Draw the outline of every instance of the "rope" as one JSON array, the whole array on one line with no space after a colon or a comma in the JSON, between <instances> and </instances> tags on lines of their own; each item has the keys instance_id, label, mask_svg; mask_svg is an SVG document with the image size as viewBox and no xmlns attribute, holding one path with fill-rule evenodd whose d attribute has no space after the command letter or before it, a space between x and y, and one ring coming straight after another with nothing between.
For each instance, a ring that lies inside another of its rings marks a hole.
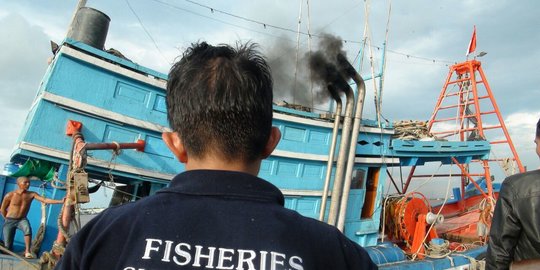
<instances>
[{"instance_id":1,"label":"rope","mask_svg":"<svg viewBox=\"0 0 540 270\"><path fill-rule=\"evenodd\" d=\"M420 140L430 138L434 140L436 139L429 131L427 122L423 121L415 120L404 120L393 123L394 129L394 133L391 137L401 140Z\"/></svg>"},{"instance_id":2,"label":"rope","mask_svg":"<svg viewBox=\"0 0 540 270\"><path fill-rule=\"evenodd\" d=\"M450 251L455 252L459 252L469 250L475 248L476 248L481 245L484 245L484 243L480 241L476 241L472 243L463 243L459 245ZM477 243L479 244L476 244Z\"/></svg>"},{"instance_id":3,"label":"rope","mask_svg":"<svg viewBox=\"0 0 540 270\"><path fill-rule=\"evenodd\" d=\"M492 213L493 215L493 212L496 201L493 197L490 197L490 201L488 202L486 198L483 198L481 202L479 204L480 209L484 209L487 205L487 203L489 203L491 207Z\"/></svg>"},{"instance_id":4,"label":"rope","mask_svg":"<svg viewBox=\"0 0 540 270\"><path fill-rule=\"evenodd\" d=\"M58 178L58 173L55 173L51 184L54 188L63 189L67 189L69 194L71 190L70 189L75 173L85 173L84 168L86 164L86 144L83 135L79 133L77 133L72 136L73 139L70 153L68 167L68 171L65 183ZM63 254L64 250L64 246L60 245L55 240L50 252L43 252L40 258L40 262L42 266L47 265L48 269L52 269L56 264L57 258L54 254ZM69 242L72 236L69 233L68 228L64 227L62 220L66 204L71 203L71 198L69 198L63 203L57 218L57 226L60 234L64 237L66 242ZM70 218L74 221L77 231L80 227L80 214L78 204L74 203L75 218ZM77 202L77 191L73 194L75 197L75 202ZM77 147L82 142L82 146L76 151ZM77 140L81 139L81 141Z\"/></svg>"},{"instance_id":5,"label":"rope","mask_svg":"<svg viewBox=\"0 0 540 270\"><path fill-rule=\"evenodd\" d=\"M51 182L50 182L52 187L56 189L63 190L67 189L66 182L62 181L58 178L58 172L55 172L53 178ZM57 185L57 183L59 184L61 185Z\"/></svg>"},{"instance_id":6,"label":"rope","mask_svg":"<svg viewBox=\"0 0 540 270\"><path fill-rule=\"evenodd\" d=\"M495 160L497 160L497 164L502 170L506 177L507 177L516 173L516 167L517 163L515 159L516 158L499 158L496 151L493 146L489 154L492 154Z\"/></svg>"},{"instance_id":7,"label":"rope","mask_svg":"<svg viewBox=\"0 0 540 270\"><path fill-rule=\"evenodd\" d=\"M445 240L442 244L438 244L432 243L427 247L428 252L427 256L431 258L443 258L451 254L451 252L449 249L449 241Z\"/></svg>"},{"instance_id":8,"label":"rope","mask_svg":"<svg viewBox=\"0 0 540 270\"><path fill-rule=\"evenodd\" d=\"M83 170L86 165L86 142L77 142L76 144L75 142L74 156L72 160L70 161L73 163L70 172L74 170ZM75 151L80 143L82 145L78 151Z\"/></svg>"},{"instance_id":9,"label":"rope","mask_svg":"<svg viewBox=\"0 0 540 270\"><path fill-rule=\"evenodd\" d=\"M46 205L45 203L41 203L41 214L40 225L34 239L33 240L31 244L31 252L35 254L38 254L42 244L44 237L45 230L46 226ZM45 197L45 188L47 184L48 183L44 182L40 185L40 192L42 197Z\"/></svg>"},{"instance_id":10,"label":"rope","mask_svg":"<svg viewBox=\"0 0 540 270\"><path fill-rule=\"evenodd\" d=\"M56 173L54 177L52 183L57 182L63 184L64 188L62 189L68 189L68 195L70 191L69 191L68 187L70 186L71 179L73 178L74 170L80 170L79 166L75 167L74 160L74 155L80 158L81 164L78 165L84 166L83 158L86 156L80 152L85 151L84 145L77 153L74 153L76 148L77 141L80 137L83 141L84 139L83 134L77 133L72 136L72 145L69 158L67 179L65 183L58 179L57 174ZM57 226L59 231L65 239L68 243L71 237L71 236L67 230L63 225L62 219L64 211L66 204L72 199L68 197L68 199L63 203L57 218ZM41 257L47 262L51 262L48 260L46 260L47 255L53 256L46 252ZM53 247L54 250L54 244Z\"/></svg>"},{"instance_id":11,"label":"rope","mask_svg":"<svg viewBox=\"0 0 540 270\"><path fill-rule=\"evenodd\" d=\"M57 221L57 225L59 229L59 232L63 235L66 240L68 243L71 237L71 236L67 230L68 229L64 227L62 223L62 218L65 206L66 203L63 203L61 208L60 213L58 216Z\"/></svg>"},{"instance_id":12,"label":"rope","mask_svg":"<svg viewBox=\"0 0 540 270\"><path fill-rule=\"evenodd\" d=\"M468 269L477 269L477 267L479 264L479 263L475 258L462 254L454 254L455 256L459 256L467 258L470 262L470 268Z\"/></svg>"},{"instance_id":13,"label":"rope","mask_svg":"<svg viewBox=\"0 0 540 270\"><path fill-rule=\"evenodd\" d=\"M54 242L52 247L51 252L43 252L42 256L41 256L39 261L42 266L46 264L48 268L42 268L45 269L52 269L55 267L58 260L58 259L59 258L52 254L59 254L60 256L64 253L65 249L65 247L55 242Z\"/></svg>"},{"instance_id":14,"label":"rope","mask_svg":"<svg viewBox=\"0 0 540 270\"><path fill-rule=\"evenodd\" d=\"M46 215L46 205L45 203L41 203L41 220L39 228L33 241L32 242L31 248L31 252L35 254L38 254L42 244L44 237L45 229L46 225L45 221Z\"/></svg>"},{"instance_id":15,"label":"rope","mask_svg":"<svg viewBox=\"0 0 540 270\"><path fill-rule=\"evenodd\" d=\"M108 164L107 167L108 171L107 172L110 182L114 183L113 184L114 187L115 185L114 176L112 175L112 171L115 169L116 163L114 163L114 162L119 154L120 154L120 146L118 142L114 141L112 143L116 145L116 149L112 151L111 159L110 159Z\"/></svg>"}]
</instances>

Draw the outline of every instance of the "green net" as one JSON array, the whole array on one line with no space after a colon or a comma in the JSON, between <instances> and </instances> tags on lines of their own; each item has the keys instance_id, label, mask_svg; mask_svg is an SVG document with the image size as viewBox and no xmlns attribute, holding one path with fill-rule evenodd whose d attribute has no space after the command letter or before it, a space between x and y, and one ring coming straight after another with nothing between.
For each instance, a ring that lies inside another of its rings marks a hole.
<instances>
[{"instance_id":1,"label":"green net","mask_svg":"<svg viewBox=\"0 0 540 270\"><path fill-rule=\"evenodd\" d=\"M50 162L42 160L32 159L30 158L20 167L18 171L8 176L15 177L25 176L29 177L34 176L40 179L45 181L49 181L53 179L55 170L54 166Z\"/></svg>"}]
</instances>

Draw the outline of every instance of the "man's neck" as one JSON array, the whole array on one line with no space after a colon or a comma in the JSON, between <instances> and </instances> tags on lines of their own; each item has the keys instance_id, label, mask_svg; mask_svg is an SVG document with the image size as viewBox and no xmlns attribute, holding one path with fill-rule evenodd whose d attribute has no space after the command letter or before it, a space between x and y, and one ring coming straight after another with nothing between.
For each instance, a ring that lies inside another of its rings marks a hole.
<instances>
[{"instance_id":1,"label":"man's neck","mask_svg":"<svg viewBox=\"0 0 540 270\"><path fill-rule=\"evenodd\" d=\"M27 190L23 189L20 188L16 190L16 193L20 195L26 192L26 191Z\"/></svg>"},{"instance_id":2,"label":"man's neck","mask_svg":"<svg viewBox=\"0 0 540 270\"><path fill-rule=\"evenodd\" d=\"M236 160L226 160L212 156L208 156L200 159L196 158L191 158L186 162L185 167L186 171L193 170L216 170L237 171L247 173L256 176L258 175L260 169L260 165L261 161L247 162Z\"/></svg>"}]
</instances>

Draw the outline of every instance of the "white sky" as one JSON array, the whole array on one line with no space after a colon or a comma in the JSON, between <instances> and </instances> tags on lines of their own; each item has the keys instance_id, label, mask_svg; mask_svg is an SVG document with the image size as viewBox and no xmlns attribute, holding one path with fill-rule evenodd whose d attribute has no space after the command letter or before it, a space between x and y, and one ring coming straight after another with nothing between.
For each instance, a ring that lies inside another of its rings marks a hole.
<instances>
[{"instance_id":1,"label":"white sky","mask_svg":"<svg viewBox=\"0 0 540 270\"><path fill-rule=\"evenodd\" d=\"M486 51L482 66L524 164L530 169L539 167L539 161L534 151L533 137L535 124L540 116L540 108L536 99L540 97L538 64L540 60L540 15L540 2L534 0L512 1L469 0L465 1L445 0L392 1L388 44L387 65L383 95L383 115L391 121L409 119L425 120L429 118L448 72L448 63L462 61L475 24L477 29L477 52ZM177 55L192 42L203 40L213 43L230 43L249 40L259 43L264 53L289 65L287 72L293 72L297 34L270 27L275 26L296 30L298 26L299 7L302 2L301 30L307 32L308 22L312 33L326 32L351 41L362 41L364 28L364 1L358 0L310 1L308 19L306 1L275 0L271 1L240 0L236 1L128 0L123 1L89 0L86 6L95 7L112 18L105 48L115 48L137 63L166 73ZM47 65L47 59L50 55L49 40L61 43L77 1L12 1L0 0L0 121L2 129L0 144L0 165L8 162L12 149ZM382 46L388 14L388 1L372 1L369 14L373 46ZM359 52L360 45L349 41L344 47L351 62ZM370 90L366 99L365 116L373 116L373 94ZM224 11L235 15L266 23L267 27L218 12ZM308 48L307 36L300 36L300 48L304 53ZM150 39L129 7L129 3L156 44ZM374 49L374 58L379 66L380 51ZM283 99L290 98L290 93L282 86L278 91L287 92ZM214 12L193 3L194 2L215 8ZM318 40L312 39L311 43L314 48ZM362 75L368 75L369 70L365 69Z\"/></svg>"}]
</instances>

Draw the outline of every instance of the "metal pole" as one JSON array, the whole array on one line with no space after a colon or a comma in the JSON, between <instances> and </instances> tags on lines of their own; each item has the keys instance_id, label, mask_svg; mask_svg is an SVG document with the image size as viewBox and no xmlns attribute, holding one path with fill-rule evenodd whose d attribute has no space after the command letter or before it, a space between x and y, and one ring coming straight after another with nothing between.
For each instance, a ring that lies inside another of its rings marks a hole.
<instances>
[{"instance_id":1,"label":"metal pole","mask_svg":"<svg viewBox=\"0 0 540 270\"><path fill-rule=\"evenodd\" d=\"M526 171L518 155L511 138L506 127L504 120L502 117L498 106L491 90L489 84L485 75L479 63L478 66L478 70L487 92L493 106L496 112L497 117L502 127L505 136L509 145L511 151L518 166L520 173L522 173Z\"/></svg>"},{"instance_id":2,"label":"metal pole","mask_svg":"<svg viewBox=\"0 0 540 270\"><path fill-rule=\"evenodd\" d=\"M327 168L322 197L321 202L321 206L319 216L319 221L324 221L324 217L326 210L326 205L327 201L330 181L334 160L334 155L337 142L337 136L339 131L339 127L341 118L342 108L342 104L341 99L336 99L336 108L332 139L329 152L327 164Z\"/></svg>"},{"instance_id":3,"label":"metal pole","mask_svg":"<svg viewBox=\"0 0 540 270\"><path fill-rule=\"evenodd\" d=\"M109 143L88 143L84 146L85 150L108 150L131 149L135 149L138 151L144 151L145 144L145 140L139 140L135 143L115 143L117 142Z\"/></svg>"},{"instance_id":4,"label":"metal pole","mask_svg":"<svg viewBox=\"0 0 540 270\"><path fill-rule=\"evenodd\" d=\"M489 194L490 191L488 189L488 194L486 194L483 190L476 182L472 177L468 176L468 179L474 184L477 189L482 195L485 198L492 198L492 194ZM463 166L456 158L452 157L452 160L458 167L463 172L461 173L467 175L467 171L466 170ZM486 179L486 183L490 182L490 180ZM465 194L462 194L462 198L464 198ZM489 166L487 166L488 168L488 173L489 171ZM486 166L487 160L486 163L483 165Z\"/></svg>"},{"instance_id":5,"label":"metal pole","mask_svg":"<svg viewBox=\"0 0 540 270\"><path fill-rule=\"evenodd\" d=\"M416 165L415 165L411 167L409 174L404 187L402 191L403 194L407 193L408 188L415 171L416 167Z\"/></svg>"},{"instance_id":6,"label":"metal pole","mask_svg":"<svg viewBox=\"0 0 540 270\"><path fill-rule=\"evenodd\" d=\"M392 176L388 169L386 169L387 174L388 176L395 188L398 193L398 194L402 194L397 185L395 182L395 181Z\"/></svg>"}]
</instances>

